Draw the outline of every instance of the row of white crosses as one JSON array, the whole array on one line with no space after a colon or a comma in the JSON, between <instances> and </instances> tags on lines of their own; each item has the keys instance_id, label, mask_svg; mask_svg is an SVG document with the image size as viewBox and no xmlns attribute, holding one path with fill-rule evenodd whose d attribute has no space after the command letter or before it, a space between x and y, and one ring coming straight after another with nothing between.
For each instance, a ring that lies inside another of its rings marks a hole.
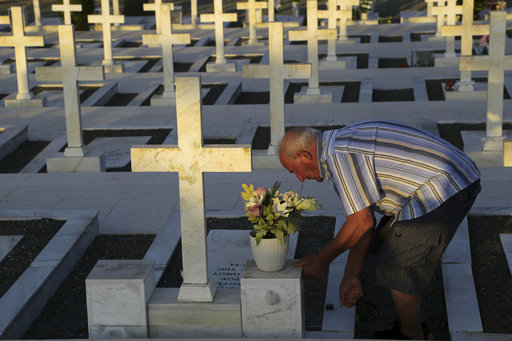
<instances>
[{"instance_id":1,"label":"row of white crosses","mask_svg":"<svg viewBox=\"0 0 512 341\"><path fill-rule=\"evenodd\" d=\"M249 39L247 43L249 45L258 45L257 36L257 18L256 13L258 9L263 9L268 7L268 4L265 2L253 0L249 0L246 2L236 2L237 10L247 10L249 19Z\"/></svg>"},{"instance_id":2,"label":"row of white crosses","mask_svg":"<svg viewBox=\"0 0 512 341\"><path fill-rule=\"evenodd\" d=\"M504 83L504 76L505 70L512 70L512 56L505 56L506 36L506 17L507 13L504 11L491 11L490 22L489 51L487 56L462 56L460 59L460 70L465 72L478 71L488 71L487 119L486 130L486 136L483 140L483 150L503 150L503 143L504 139L502 126L503 120L503 105Z\"/></svg>"},{"instance_id":3,"label":"row of white crosses","mask_svg":"<svg viewBox=\"0 0 512 341\"><path fill-rule=\"evenodd\" d=\"M58 29L60 50L61 63L61 67L40 67L36 68L36 79L39 81L57 81L63 83L63 88L67 142L67 147L64 152L64 157L84 157L87 153L86 148L83 142L82 124L81 119L79 90L78 81L100 81L104 80L104 76L103 67L89 67L76 65L76 54L74 28L73 25L59 25Z\"/></svg>"},{"instance_id":4,"label":"row of white crosses","mask_svg":"<svg viewBox=\"0 0 512 341\"><path fill-rule=\"evenodd\" d=\"M338 21L339 23L339 41L349 42L348 37L346 32L347 20L352 18L352 7L346 8L347 6L343 9L338 7L338 0L328 0L327 10L318 10L318 18L324 19L328 19L328 29L338 30ZM326 59L328 61L337 61L336 46L336 36L332 39L328 39L328 51Z\"/></svg>"},{"instance_id":5,"label":"row of white crosses","mask_svg":"<svg viewBox=\"0 0 512 341\"><path fill-rule=\"evenodd\" d=\"M63 0L63 4L53 4L51 8L53 9L51 10L56 12L59 11L63 12L64 18L64 24L68 25L72 24L71 17L71 12L81 12L82 10L82 5L80 4L72 4L71 5L70 0Z\"/></svg>"},{"instance_id":6,"label":"row of white crosses","mask_svg":"<svg viewBox=\"0 0 512 341\"><path fill-rule=\"evenodd\" d=\"M183 268L183 283L178 294L178 301L187 302L213 302L216 291L216 284L214 279L209 277L207 254L207 234L205 217L204 194L204 172L248 172L252 171L250 146L239 147L234 145L219 147L204 147L202 143L201 120L201 86L199 77L176 77L176 111L178 146L157 145L135 146L131 149L132 172L178 172L179 182L181 233Z\"/></svg>"},{"instance_id":7,"label":"row of white crosses","mask_svg":"<svg viewBox=\"0 0 512 341\"><path fill-rule=\"evenodd\" d=\"M461 36L461 56L472 56L473 40L473 36L482 35L489 35L489 25L485 24L477 25L473 25L473 18L474 0L464 0L462 7L462 25L450 25L441 27L441 36ZM458 91L473 91L473 87L471 77L471 71L461 71Z\"/></svg>"},{"instance_id":8,"label":"row of white crosses","mask_svg":"<svg viewBox=\"0 0 512 341\"><path fill-rule=\"evenodd\" d=\"M436 6L431 9L432 16L437 16L437 30L436 34L441 36L441 28L446 25L452 26L456 24L456 19L458 15L462 14L462 6L456 5L457 0L448 0L437 2L437 6ZM446 46L445 57L455 57L455 36L447 36L446 39ZM444 6L441 4L445 4Z\"/></svg>"},{"instance_id":9,"label":"row of white crosses","mask_svg":"<svg viewBox=\"0 0 512 341\"><path fill-rule=\"evenodd\" d=\"M32 98L32 94L30 93L26 51L26 47L41 47L45 45L43 36L26 36L24 28L24 16L22 7L15 6L17 7L11 7L11 18L12 36L8 36L4 35L0 36L0 47L14 47L15 52L16 68L18 92L16 98L18 100L29 100Z\"/></svg>"}]
</instances>

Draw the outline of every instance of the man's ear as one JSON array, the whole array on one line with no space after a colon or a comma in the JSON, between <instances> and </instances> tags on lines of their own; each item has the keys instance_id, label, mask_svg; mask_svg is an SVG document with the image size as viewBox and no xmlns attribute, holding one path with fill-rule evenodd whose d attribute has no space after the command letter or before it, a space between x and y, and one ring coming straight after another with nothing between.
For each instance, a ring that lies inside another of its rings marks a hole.
<instances>
[{"instance_id":1,"label":"man's ear","mask_svg":"<svg viewBox=\"0 0 512 341\"><path fill-rule=\"evenodd\" d=\"M309 161L313 160L313 155L308 151L304 150L300 150L297 154L298 158L301 160L307 160Z\"/></svg>"}]
</instances>

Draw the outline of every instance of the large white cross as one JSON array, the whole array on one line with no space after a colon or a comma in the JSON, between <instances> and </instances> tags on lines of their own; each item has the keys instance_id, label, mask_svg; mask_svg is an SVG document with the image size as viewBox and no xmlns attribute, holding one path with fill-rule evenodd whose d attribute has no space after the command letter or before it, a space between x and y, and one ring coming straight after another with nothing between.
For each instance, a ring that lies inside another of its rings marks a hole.
<instances>
[{"instance_id":1,"label":"large white cross","mask_svg":"<svg viewBox=\"0 0 512 341\"><path fill-rule=\"evenodd\" d=\"M82 10L82 5L80 4L72 4L71 5L70 0L63 0L63 4L53 4L51 8L53 12L62 11L64 15L64 24L69 25L67 24L72 24L71 17L71 12L81 12Z\"/></svg>"},{"instance_id":2,"label":"large white cross","mask_svg":"<svg viewBox=\"0 0 512 341\"><path fill-rule=\"evenodd\" d=\"M125 20L124 15L110 15L110 7L109 0L101 0L101 15L88 15L88 19L89 23L98 23L102 24L103 37L104 55L103 65L108 66L114 65L112 54L112 45L111 28L111 24L118 23L124 23Z\"/></svg>"},{"instance_id":3,"label":"large white cross","mask_svg":"<svg viewBox=\"0 0 512 341\"><path fill-rule=\"evenodd\" d=\"M474 0L463 0L462 25L457 25L443 26L441 29L441 36L461 36L461 56L472 56L473 36L478 35L485 35L489 34L489 25L486 24L482 25L473 25L473 18ZM459 87L459 91L472 91L473 89L471 78L471 71L461 71Z\"/></svg>"},{"instance_id":4,"label":"large white cross","mask_svg":"<svg viewBox=\"0 0 512 341\"><path fill-rule=\"evenodd\" d=\"M308 56L308 61L311 65L311 76L309 79L309 84L307 92L309 94L320 94L319 83L318 64L319 66L318 57L318 39L336 39L337 35L336 29L326 29L320 30L318 29L317 0L307 0L307 30L292 30L288 32L290 41L300 41L307 40Z\"/></svg>"},{"instance_id":5,"label":"large white cross","mask_svg":"<svg viewBox=\"0 0 512 341\"><path fill-rule=\"evenodd\" d=\"M76 54L74 29L73 25L59 25L58 28L61 63L61 67L40 67L36 68L36 77L38 81L58 81L63 83L63 90L67 139L67 147L64 152L65 157L83 157L87 153L83 141L83 135L81 118L79 88L78 81L99 81L104 80L104 76L103 67L88 67L76 65Z\"/></svg>"},{"instance_id":6,"label":"large white cross","mask_svg":"<svg viewBox=\"0 0 512 341\"><path fill-rule=\"evenodd\" d=\"M162 30L162 34L143 34L143 44L149 45L162 44L162 55L164 79L164 92L162 97L168 98L175 97L174 80L173 49L172 51L173 44L190 44L190 34L186 33L178 34L172 34L171 15L171 4L161 4L161 7L159 11L160 16L160 23Z\"/></svg>"},{"instance_id":7,"label":"large white cross","mask_svg":"<svg viewBox=\"0 0 512 341\"><path fill-rule=\"evenodd\" d=\"M437 6L438 1L441 1L439 0L425 0L425 1L427 4L427 16L429 17L433 16L432 13L432 9L434 6L435 3Z\"/></svg>"},{"instance_id":8,"label":"large white cross","mask_svg":"<svg viewBox=\"0 0 512 341\"><path fill-rule=\"evenodd\" d=\"M461 56L459 68L463 71L488 71L487 112L486 137L483 142L484 150L503 150L503 141L504 139L502 127L503 119L503 108L504 76L505 70L512 70L512 56L505 56L506 34L506 11L491 11L491 15L489 45L489 52L487 56Z\"/></svg>"},{"instance_id":9,"label":"large white cross","mask_svg":"<svg viewBox=\"0 0 512 341\"><path fill-rule=\"evenodd\" d=\"M277 155L277 150L279 142L284 135L285 129L284 92L284 79L307 79L311 77L311 64L284 64L283 59L284 54L283 41L283 22L274 22L269 24L269 64L265 65L259 64L243 65L243 78L268 78L270 82L270 117L271 139L268 151L269 155Z\"/></svg>"},{"instance_id":10,"label":"large white cross","mask_svg":"<svg viewBox=\"0 0 512 341\"><path fill-rule=\"evenodd\" d=\"M222 0L214 0L214 14L200 14L201 22L214 22L215 24L216 53L216 64L225 64L226 62L224 52L224 22L237 22L237 13L223 13L223 9Z\"/></svg>"},{"instance_id":11,"label":"large white cross","mask_svg":"<svg viewBox=\"0 0 512 341\"><path fill-rule=\"evenodd\" d=\"M214 146L206 147L202 144L201 121L201 86L199 77L176 77L176 102L178 145L174 146L156 145L152 146L134 146L131 150L132 172L178 172L179 185L183 270L183 283L180 289L178 297L178 301L207 302L212 302L215 295L216 285L214 279L208 277L208 270L203 180L205 172L251 172L251 146Z\"/></svg>"},{"instance_id":12,"label":"large white cross","mask_svg":"<svg viewBox=\"0 0 512 341\"><path fill-rule=\"evenodd\" d=\"M14 47L15 51L15 55L17 79L18 91L16 99L31 99L32 97L29 90L29 82L27 64L26 47L40 47L44 46L44 36L25 36L24 25L24 18L22 10L22 7L15 6L17 7L11 7L11 16L12 36L0 36L0 47Z\"/></svg>"},{"instance_id":13,"label":"large white cross","mask_svg":"<svg viewBox=\"0 0 512 341\"><path fill-rule=\"evenodd\" d=\"M246 2L237 2L236 5L238 10L247 10L249 15L249 38L248 45L257 45L257 22L256 13L257 9L262 9L267 8L268 4L266 2L253 0L249 0Z\"/></svg>"},{"instance_id":14,"label":"large white cross","mask_svg":"<svg viewBox=\"0 0 512 341\"><path fill-rule=\"evenodd\" d=\"M348 40L346 27L348 19L352 19L352 8L344 9L338 9L338 0L328 0L328 10L318 10L318 18L324 19L328 19L328 28L338 30L338 26L337 22L339 21L339 40ZM331 61L337 61L336 48L336 37L333 39L328 39L328 52L326 60Z\"/></svg>"},{"instance_id":15,"label":"large white cross","mask_svg":"<svg viewBox=\"0 0 512 341\"><path fill-rule=\"evenodd\" d=\"M143 10L146 11L154 11L155 13L155 19L156 33L161 33L161 13L160 15L162 0L155 0L155 2L153 3L144 3L143 6ZM173 3L169 3L170 9L171 11L174 10L174 5Z\"/></svg>"},{"instance_id":16,"label":"large white cross","mask_svg":"<svg viewBox=\"0 0 512 341\"><path fill-rule=\"evenodd\" d=\"M457 15L462 14L462 6L456 6L456 0L445 0L447 1L438 2L438 6L432 8L432 15L437 17L437 23L438 27L437 34L441 34L441 28L446 21L446 25L452 26L456 24ZM455 36L447 36L446 39L446 50L445 57L455 57ZM441 3L446 4L445 6L440 6Z\"/></svg>"}]
</instances>

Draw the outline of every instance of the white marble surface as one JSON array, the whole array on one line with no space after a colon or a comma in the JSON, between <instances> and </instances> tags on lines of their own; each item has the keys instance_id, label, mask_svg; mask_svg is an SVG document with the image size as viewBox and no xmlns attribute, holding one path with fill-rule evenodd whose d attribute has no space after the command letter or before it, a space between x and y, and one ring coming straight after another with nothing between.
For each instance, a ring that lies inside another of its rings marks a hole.
<instances>
[{"instance_id":1,"label":"white marble surface","mask_svg":"<svg viewBox=\"0 0 512 341\"><path fill-rule=\"evenodd\" d=\"M251 338L302 338L304 331L304 316L303 295L301 275L302 268L293 266L289 262L283 270L271 273L259 271L253 261L248 261L241 280L242 324L244 336ZM274 298L273 302L265 298L270 296Z\"/></svg>"},{"instance_id":2,"label":"white marble surface","mask_svg":"<svg viewBox=\"0 0 512 341\"><path fill-rule=\"evenodd\" d=\"M123 326L146 327L139 329L140 333L137 337L147 337L147 304L155 287L154 266L153 261L135 260L100 260L93 269L86 280L86 291L87 309L89 332L93 334L99 331L101 326Z\"/></svg>"},{"instance_id":3,"label":"white marble surface","mask_svg":"<svg viewBox=\"0 0 512 341\"><path fill-rule=\"evenodd\" d=\"M130 148L134 145L145 145L151 138L151 136L131 136L129 137L100 137L96 138L87 145L88 152L94 155L98 155L103 154L105 158L105 164L106 168L120 168L126 166L130 161Z\"/></svg>"}]
</instances>

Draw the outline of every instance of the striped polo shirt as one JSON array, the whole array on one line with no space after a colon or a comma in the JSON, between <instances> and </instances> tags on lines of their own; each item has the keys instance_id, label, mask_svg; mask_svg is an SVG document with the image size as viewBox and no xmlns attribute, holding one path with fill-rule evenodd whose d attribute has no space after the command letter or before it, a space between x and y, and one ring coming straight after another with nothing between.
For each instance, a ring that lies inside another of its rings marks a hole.
<instances>
[{"instance_id":1,"label":"striped polo shirt","mask_svg":"<svg viewBox=\"0 0 512 341\"><path fill-rule=\"evenodd\" d=\"M387 121L367 121L336 130L324 131L318 144L319 166L321 176L330 180L339 197L346 214L349 215L372 205L384 214L395 216L395 220L406 220L419 217L435 209L450 197L479 179L480 173L473 161L461 151L443 139L402 123Z\"/></svg>"}]
</instances>

